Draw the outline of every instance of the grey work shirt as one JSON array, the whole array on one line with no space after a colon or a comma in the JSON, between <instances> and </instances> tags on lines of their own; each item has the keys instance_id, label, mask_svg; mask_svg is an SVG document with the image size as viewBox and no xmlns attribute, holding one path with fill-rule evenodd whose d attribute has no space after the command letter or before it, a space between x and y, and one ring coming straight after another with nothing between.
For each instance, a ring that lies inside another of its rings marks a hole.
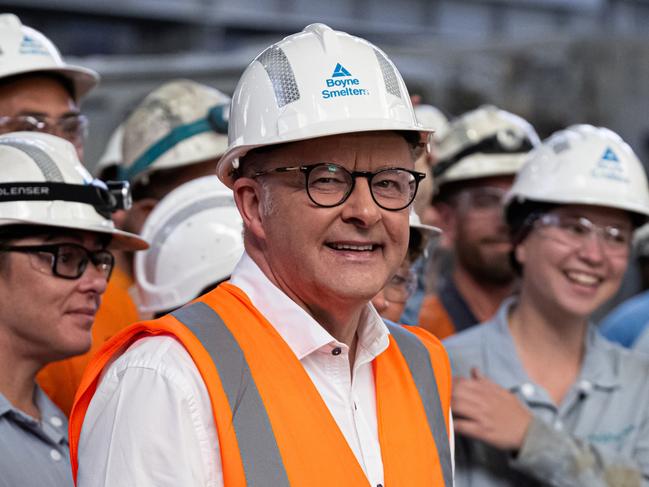
<instances>
[{"instance_id":1,"label":"grey work shirt","mask_svg":"<svg viewBox=\"0 0 649 487\"><path fill-rule=\"evenodd\" d=\"M37 385L35 396L35 402L41 414L41 421L37 420L17 409L0 393L0 487L71 487L73 483L69 456L68 433L68 423L64 415Z\"/></svg>"},{"instance_id":2,"label":"grey work shirt","mask_svg":"<svg viewBox=\"0 0 649 487\"><path fill-rule=\"evenodd\" d=\"M518 356L507 322L508 311L514 300L505 301L492 320L443 341L451 360L454 375L468 376L472 367L478 367L488 378L512 392L532 410L534 417L517 457L467 437L456 436L456 486L494 487L499 486L580 486L587 487L610 486L649 486L649 359L609 342L591 325L586 336L585 356L579 376L559 406L555 405L546 391L530 380Z\"/></svg>"}]
</instances>

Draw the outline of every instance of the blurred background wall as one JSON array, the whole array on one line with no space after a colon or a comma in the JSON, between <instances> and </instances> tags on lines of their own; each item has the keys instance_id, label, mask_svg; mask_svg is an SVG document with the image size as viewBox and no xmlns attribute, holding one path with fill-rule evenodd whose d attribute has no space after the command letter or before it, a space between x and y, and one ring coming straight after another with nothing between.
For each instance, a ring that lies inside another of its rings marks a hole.
<instances>
[{"instance_id":1,"label":"blurred background wall","mask_svg":"<svg viewBox=\"0 0 649 487\"><path fill-rule=\"evenodd\" d=\"M141 97L169 78L188 77L231 93L242 70L265 46L314 22L325 22L334 28L368 38L383 48L399 67L411 91L453 117L488 101L530 119L542 136L572 123L585 122L611 127L631 143L646 164L649 158L649 0L219 0L0 0L0 10L18 14L24 23L42 31L54 41L69 60L95 69L102 74L102 85L85 101L84 108L92 123L87 150L87 165L92 169L112 131Z\"/></svg>"}]
</instances>

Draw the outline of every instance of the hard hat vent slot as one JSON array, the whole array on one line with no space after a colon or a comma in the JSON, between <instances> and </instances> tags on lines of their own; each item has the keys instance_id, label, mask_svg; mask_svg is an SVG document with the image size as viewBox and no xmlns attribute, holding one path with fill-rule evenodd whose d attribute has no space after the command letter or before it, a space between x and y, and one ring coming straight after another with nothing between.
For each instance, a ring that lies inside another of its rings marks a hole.
<instances>
[{"instance_id":1,"label":"hard hat vent slot","mask_svg":"<svg viewBox=\"0 0 649 487\"><path fill-rule=\"evenodd\" d=\"M376 49L373 50L379 63L385 85L388 92L396 97L401 98L401 92L396 74L394 69L390 62L386 58L383 54Z\"/></svg>"},{"instance_id":2,"label":"hard hat vent slot","mask_svg":"<svg viewBox=\"0 0 649 487\"><path fill-rule=\"evenodd\" d=\"M0 145L10 146L23 152L29 156L35 163L42 173L46 181L55 182L64 182L63 176L53 159L43 150L37 147L16 141L6 140L0 141Z\"/></svg>"},{"instance_id":3,"label":"hard hat vent slot","mask_svg":"<svg viewBox=\"0 0 649 487\"><path fill-rule=\"evenodd\" d=\"M292 67L283 50L277 46L271 46L259 55L257 59L265 69L272 84L278 106L280 108L292 102L296 101L300 98L300 94Z\"/></svg>"}]
</instances>

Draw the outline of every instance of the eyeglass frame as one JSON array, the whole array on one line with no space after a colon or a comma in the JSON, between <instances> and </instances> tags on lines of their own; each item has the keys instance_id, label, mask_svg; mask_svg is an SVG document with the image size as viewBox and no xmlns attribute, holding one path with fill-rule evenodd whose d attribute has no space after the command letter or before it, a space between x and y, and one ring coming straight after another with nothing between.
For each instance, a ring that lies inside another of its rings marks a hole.
<instances>
[{"instance_id":1,"label":"eyeglass frame","mask_svg":"<svg viewBox=\"0 0 649 487\"><path fill-rule=\"evenodd\" d=\"M333 163L322 162L313 164L305 165L281 167L270 169L263 171L257 171L250 176L254 178L275 173L281 174L290 172L299 171L305 175L305 189L309 198L316 206L324 208L330 208L342 205L349 197L355 188L356 178L361 177L366 178L368 182L368 186L373 200L377 206L387 211L400 211L408 207L415 199L420 181L426 177L425 173L398 167L386 167L374 172L366 171L350 171L341 165ZM380 173L395 170L404 171L414 177L415 186L412 197L408 203L401 207L397 208L387 208L378 202L373 192L371 183L373 178ZM332 166L341 169L351 177L351 183L347 191L340 201L334 204L328 205L324 205L319 203L314 199L309 190L309 177L313 170L323 166Z\"/></svg>"},{"instance_id":2,"label":"eyeglass frame","mask_svg":"<svg viewBox=\"0 0 649 487\"><path fill-rule=\"evenodd\" d=\"M405 277L397 273L392 276L383 288L383 295L385 300L397 304L405 304L414 293L417 287L417 275L411 268L408 272L408 277ZM393 287L405 285L406 292L405 295L405 299L392 299L388 294L389 289L395 289ZM391 283L396 278L402 279L404 283Z\"/></svg>"},{"instance_id":3,"label":"eyeglass frame","mask_svg":"<svg viewBox=\"0 0 649 487\"><path fill-rule=\"evenodd\" d=\"M75 134L73 138L61 137L76 145L81 144L87 138L89 121L87 116L81 113L70 113L56 119L50 116L29 114L0 116L0 133L9 133L15 131L3 132L1 130L4 123L13 120L21 120L26 121L35 128L26 131L35 131L60 136L65 133L61 127L62 121L75 119L79 122L80 132ZM48 119L55 120L52 124Z\"/></svg>"},{"instance_id":4,"label":"eyeglass frame","mask_svg":"<svg viewBox=\"0 0 649 487\"><path fill-rule=\"evenodd\" d=\"M629 237L626 242L620 242L619 248L609 246L615 241L608 238L606 233L607 229L622 230L614 225L600 225L591 221L588 217L569 215L562 215L550 212L551 213L544 213L534 220L534 226L546 228L550 227L555 228L561 231L567 231L559 225L561 225L561 220L570 218L575 220L584 228L588 228L588 233L579 245L573 246L577 248L581 247L587 242L587 238L591 238L595 234L599 235L603 250L606 255L624 257L630 254L632 245L633 229L630 230ZM572 245L571 243L562 241L565 245Z\"/></svg>"},{"instance_id":5,"label":"eyeglass frame","mask_svg":"<svg viewBox=\"0 0 649 487\"><path fill-rule=\"evenodd\" d=\"M52 275L65 279L72 280L76 280L82 277L88 266L88 263L92 262L96 269L103 273L107 281L110 279L115 265L115 258L112 252L104 248L96 251L92 251L81 245L76 243L64 243L36 245L14 246L8 246L6 245L0 246L0 252L14 252L23 253L31 255L35 254L44 253L51 255L50 266ZM80 249L85 252L85 257L80 263L77 269L77 275L73 276L61 274L57 269L59 258L59 251L61 247L72 247ZM110 267L107 273L97 267L102 262L97 262L93 257L100 253L110 256Z\"/></svg>"},{"instance_id":6,"label":"eyeglass frame","mask_svg":"<svg viewBox=\"0 0 649 487\"><path fill-rule=\"evenodd\" d=\"M453 198L456 202L457 205L465 205L469 207L469 209L480 211L501 211L503 207L503 199L507 192L505 189L494 186L476 186L462 189L455 194ZM486 206L479 206L474 203L474 194L478 192L490 192L494 194L498 194L498 198L499 200L497 204Z\"/></svg>"}]
</instances>

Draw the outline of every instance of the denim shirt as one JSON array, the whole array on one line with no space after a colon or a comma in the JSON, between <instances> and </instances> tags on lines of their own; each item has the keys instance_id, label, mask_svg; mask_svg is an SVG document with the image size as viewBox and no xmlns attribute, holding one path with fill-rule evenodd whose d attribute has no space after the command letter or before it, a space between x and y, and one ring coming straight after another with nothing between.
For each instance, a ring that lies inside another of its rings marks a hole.
<instances>
[{"instance_id":1,"label":"denim shirt","mask_svg":"<svg viewBox=\"0 0 649 487\"><path fill-rule=\"evenodd\" d=\"M472 367L478 367L488 378L512 392L532 411L534 418L528 429L522 446L517 455L496 449L482 442L461 436L456 436L456 486L494 487L499 486L579 486L588 487L611 486L649 486L649 359L607 341L590 324L585 339L585 353L579 376L560 405L556 405L545 390L529 378L517 354L507 321L508 311L516 300L512 298L505 301L494 318L484 324L449 338L444 342L450 357L454 375L468 377Z\"/></svg>"}]
</instances>

